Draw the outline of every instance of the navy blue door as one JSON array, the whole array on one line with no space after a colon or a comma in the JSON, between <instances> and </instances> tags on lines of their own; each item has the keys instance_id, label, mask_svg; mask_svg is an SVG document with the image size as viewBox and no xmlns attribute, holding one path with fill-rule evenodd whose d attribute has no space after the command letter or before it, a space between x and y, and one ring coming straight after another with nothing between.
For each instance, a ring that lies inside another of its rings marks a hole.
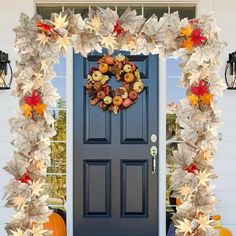
<instances>
[{"instance_id":1,"label":"navy blue door","mask_svg":"<svg viewBox=\"0 0 236 236\"><path fill-rule=\"evenodd\" d=\"M126 54L139 68L145 87L144 91L140 95L136 103L128 109L121 111L117 116L109 112L104 112L97 107L90 104L85 88L86 76L92 66L96 66L96 63L102 55L97 53L95 54L90 54L87 59L75 53L73 62L74 72L74 102L73 117L74 125L73 129L74 135L74 171L73 175L74 179L74 192L73 196L74 212L74 236L157 236L158 214L158 179L157 174L152 174L152 158L150 154L150 148L153 144L150 139L151 134L158 134L158 57L153 55L147 56L140 55L136 56L131 56ZM110 82L110 86L117 87L120 85L114 79Z\"/></svg>"}]
</instances>

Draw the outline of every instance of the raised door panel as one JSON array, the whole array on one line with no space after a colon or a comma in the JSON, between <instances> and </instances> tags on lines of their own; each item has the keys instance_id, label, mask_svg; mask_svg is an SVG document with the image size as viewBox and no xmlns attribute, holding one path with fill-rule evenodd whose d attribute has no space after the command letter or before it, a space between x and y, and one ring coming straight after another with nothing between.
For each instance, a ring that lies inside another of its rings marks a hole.
<instances>
[{"instance_id":1,"label":"raised door panel","mask_svg":"<svg viewBox=\"0 0 236 236\"><path fill-rule=\"evenodd\" d=\"M88 218L94 217L98 218L99 217L110 217L111 213L111 180L110 161L106 160L85 160L84 163L84 217L90 217Z\"/></svg>"},{"instance_id":2,"label":"raised door panel","mask_svg":"<svg viewBox=\"0 0 236 236\"><path fill-rule=\"evenodd\" d=\"M148 164L146 160L132 161L134 160L126 160L121 162L121 217L134 218L146 218L148 215Z\"/></svg>"},{"instance_id":3,"label":"raised door panel","mask_svg":"<svg viewBox=\"0 0 236 236\"><path fill-rule=\"evenodd\" d=\"M124 110L121 114L121 125L120 123L121 131L121 143L124 144L144 144L148 143L148 114L149 116L148 107L148 89L146 86L144 90L139 96L139 98L137 101L133 106L126 110Z\"/></svg>"},{"instance_id":4,"label":"raised door panel","mask_svg":"<svg viewBox=\"0 0 236 236\"><path fill-rule=\"evenodd\" d=\"M83 126L84 130L83 135L84 133L84 144L107 144L111 143L111 113L107 112L99 112L97 111L97 107L91 105L85 87L84 90L84 106L83 104L84 110L84 117L83 122L84 122Z\"/></svg>"}]
</instances>

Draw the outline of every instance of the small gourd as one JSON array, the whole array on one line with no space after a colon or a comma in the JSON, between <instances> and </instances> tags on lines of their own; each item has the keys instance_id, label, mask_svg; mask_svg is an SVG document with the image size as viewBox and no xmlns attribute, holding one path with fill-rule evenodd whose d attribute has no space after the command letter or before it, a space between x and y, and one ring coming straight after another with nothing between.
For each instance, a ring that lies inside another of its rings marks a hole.
<instances>
[{"instance_id":1,"label":"small gourd","mask_svg":"<svg viewBox=\"0 0 236 236\"><path fill-rule=\"evenodd\" d=\"M219 232L219 236L233 236L232 232L228 229L224 227L222 227L221 222L221 216L219 215L213 215L215 216L211 216L211 219L215 221L215 223L214 221L215 225L214 228Z\"/></svg>"}]
</instances>

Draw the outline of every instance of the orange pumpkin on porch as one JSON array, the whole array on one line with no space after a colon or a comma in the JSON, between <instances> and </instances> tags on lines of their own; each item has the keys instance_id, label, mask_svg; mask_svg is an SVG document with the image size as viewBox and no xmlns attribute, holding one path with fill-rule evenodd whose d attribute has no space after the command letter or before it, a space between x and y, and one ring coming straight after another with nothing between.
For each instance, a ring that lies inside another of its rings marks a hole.
<instances>
[{"instance_id":1,"label":"orange pumpkin on porch","mask_svg":"<svg viewBox=\"0 0 236 236\"><path fill-rule=\"evenodd\" d=\"M62 217L58 214L54 212L49 216L49 221L45 223L44 224L44 228L48 230L53 231L52 236L66 236L66 226Z\"/></svg>"},{"instance_id":2,"label":"orange pumpkin on porch","mask_svg":"<svg viewBox=\"0 0 236 236\"><path fill-rule=\"evenodd\" d=\"M219 232L219 236L233 236L233 235L229 229L222 227L215 229Z\"/></svg>"}]
</instances>

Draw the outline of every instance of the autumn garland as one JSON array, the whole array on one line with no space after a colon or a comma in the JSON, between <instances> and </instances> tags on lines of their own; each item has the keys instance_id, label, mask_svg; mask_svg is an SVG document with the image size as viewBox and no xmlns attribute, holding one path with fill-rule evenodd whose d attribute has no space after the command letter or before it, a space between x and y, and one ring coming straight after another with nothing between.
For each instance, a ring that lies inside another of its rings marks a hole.
<instances>
[{"instance_id":1,"label":"autumn garland","mask_svg":"<svg viewBox=\"0 0 236 236\"><path fill-rule=\"evenodd\" d=\"M14 208L16 212L6 227L8 235L15 236L45 236L51 234L43 228L43 224L51 213L47 206L47 200L48 196L44 194L46 171L50 163L50 140L55 134L52 115L46 111L47 105L54 106L58 98L56 91L50 81L54 77L53 66L57 62L60 55L65 53L68 47L73 46L75 51L85 56L94 50L102 53L102 48L106 48L110 54L115 50L124 50L129 51L133 54L159 54L164 57L171 55L182 58L180 66L183 74L180 84L187 89L187 97L181 100L181 106L177 111L177 121L181 129L179 136L181 142L178 146L178 150L173 152L176 169L171 178L171 187L174 191L173 196L178 198L181 203L177 208L177 212L173 218L176 228L176 235L216 235L212 222L209 218L217 203L210 181L215 177L212 164L216 149L216 129L220 123L220 111L213 96L221 96L225 87L223 79L218 76L217 71L220 64L219 57L223 44L218 37L218 29L215 24L214 16L210 14L197 19L190 20L184 19L180 20L177 12L165 15L159 19L154 15L147 20L128 8L119 19L116 12L108 8L104 9L99 8L96 12L92 10L86 19L70 11L58 14L52 14L51 20L44 20L37 14L31 19L22 13L20 20L20 25L14 29L16 36L15 48L20 55L20 60L17 64L17 69L15 73L16 83L13 93L20 101L20 107L17 111L15 117L10 120L11 131L14 137L13 144L15 152L5 168L13 177L5 189L6 206Z\"/></svg>"}]
</instances>

